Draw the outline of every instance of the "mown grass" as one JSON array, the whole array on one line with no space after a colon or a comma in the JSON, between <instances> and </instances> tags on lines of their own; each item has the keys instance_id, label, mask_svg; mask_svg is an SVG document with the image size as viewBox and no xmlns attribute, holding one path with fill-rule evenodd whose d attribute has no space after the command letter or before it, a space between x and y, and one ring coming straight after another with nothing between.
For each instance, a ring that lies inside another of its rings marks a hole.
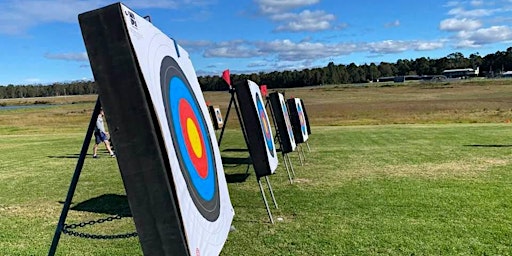
<instances>
[{"instance_id":1,"label":"mown grass","mask_svg":"<svg viewBox=\"0 0 512 256\"><path fill-rule=\"evenodd\" d=\"M321 87L291 90L286 92L305 99L313 125L313 133L309 141L312 151L306 153L306 165L300 166L296 152L290 155L297 175L294 183L290 185L283 164L270 178L279 208L271 208L275 219L283 218L274 225L269 222L252 169L249 176L242 179L247 166L226 164L225 171L229 181L228 186L236 215L233 224L237 230L230 233L221 255L508 255L512 254L511 154L512 144L508 110L498 115L481 109L493 109L496 103L504 110L510 98L507 84L487 89L481 84L458 88L430 89L400 87L351 88ZM50 106L42 108L0 111L0 255L46 255L48 251L77 159L93 105L92 101L84 103ZM103 152L100 159L87 158L73 201L73 207L102 196L125 195L116 161ZM142 255L137 238L118 240L91 240L63 235L57 251L59 255ZM236 120L231 118L221 148L222 156L247 156L247 152L231 152L230 149L244 148L242 134L236 127ZM83 231L104 234L121 233L135 231L131 217L116 221L88 227ZM461 122L441 118L443 100L449 98L476 104L452 104L462 116ZM105 217L110 214L85 210L70 210L67 223L73 223ZM205 93L205 98L226 108L229 94ZM353 119L343 120L343 109L333 109L339 101L354 109ZM372 102L395 104L401 107L370 111ZM418 106L414 112L402 103L409 100ZM127 208L126 202L112 201L120 209ZM429 95L416 95L413 90L427 90ZM472 110L481 116L471 123ZM441 110L425 113L421 107ZM415 124L410 113L414 113L420 121ZM379 118L380 125L361 125L375 122Z\"/></svg>"}]
</instances>

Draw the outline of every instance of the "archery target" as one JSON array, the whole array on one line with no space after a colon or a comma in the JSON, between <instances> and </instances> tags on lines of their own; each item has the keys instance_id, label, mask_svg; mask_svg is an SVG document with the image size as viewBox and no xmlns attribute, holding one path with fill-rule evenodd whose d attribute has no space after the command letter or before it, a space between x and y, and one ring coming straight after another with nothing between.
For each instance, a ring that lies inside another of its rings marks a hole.
<instances>
[{"instance_id":1,"label":"archery target","mask_svg":"<svg viewBox=\"0 0 512 256\"><path fill-rule=\"evenodd\" d=\"M285 153L293 152L295 150L296 146L293 130L290 120L286 103L282 94L277 92L274 92L269 95L273 115L276 122L276 126L281 143L281 150Z\"/></svg>"},{"instance_id":2,"label":"archery target","mask_svg":"<svg viewBox=\"0 0 512 256\"><path fill-rule=\"evenodd\" d=\"M214 127L217 130L223 127L223 119L222 114L220 110L219 106L209 106L209 110Z\"/></svg>"},{"instance_id":3,"label":"archery target","mask_svg":"<svg viewBox=\"0 0 512 256\"><path fill-rule=\"evenodd\" d=\"M238 101L240 106L245 132L247 136L249 149L255 170L258 177L269 175L274 173L278 163L275 145L268 115L258 85L250 80L247 81L235 87Z\"/></svg>"},{"instance_id":4,"label":"archery target","mask_svg":"<svg viewBox=\"0 0 512 256\"><path fill-rule=\"evenodd\" d=\"M302 111L304 116L307 129L307 132L309 136L311 133L311 129L308 116L304 102L302 99L300 99L302 108Z\"/></svg>"},{"instance_id":5,"label":"archery target","mask_svg":"<svg viewBox=\"0 0 512 256\"><path fill-rule=\"evenodd\" d=\"M234 212L230 201L219 151L213 127L197 78L196 74L187 52L173 40L169 38L145 19L135 14L129 9L121 5L129 35L143 78L148 90L151 103L162 136L170 166L168 173L169 187L176 191L179 211L185 234L186 242L190 254L213 255L219 254L227 238Z\"/></svg>"},{"instance_id":6,"label":"archery target","mask_svg":"<svg viewBox=\"0 0 512 256\"><path fill-rule=\"evenodd\" d=\"M308 137L307 126L305 117L303 109L300 98L292 98L287 100L288 105L290 112L290 117L293 128L294 135L298 143L302 143L307 141Z\"/></svg>"}]
</instances>

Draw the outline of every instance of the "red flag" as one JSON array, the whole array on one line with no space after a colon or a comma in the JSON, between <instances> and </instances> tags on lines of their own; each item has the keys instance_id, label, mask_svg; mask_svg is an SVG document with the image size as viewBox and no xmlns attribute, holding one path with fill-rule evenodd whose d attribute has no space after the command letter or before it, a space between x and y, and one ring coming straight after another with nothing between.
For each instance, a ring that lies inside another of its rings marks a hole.
<instances>
[{"instance_id":1,"label":"red flag","mask_svg":"<svg viewBox=\"0 0 512 256\"><path fill-rule=\"evenodd\" d=\"M267 95L267 85L261 85L260 88L261 93L265 98Z\"/></svg>"},{"instance_id":2,"label":"red flag","mask_svg":"<svg viewBox=\"0 0 512 256\"><path fill-rule=\"evenodd\" d=\"M227 69L223 71L222 76L222 77L228 85L231 90L232 85L231 84L230 77L230 73L229 69Z\"/></svg>"}]
</instances>

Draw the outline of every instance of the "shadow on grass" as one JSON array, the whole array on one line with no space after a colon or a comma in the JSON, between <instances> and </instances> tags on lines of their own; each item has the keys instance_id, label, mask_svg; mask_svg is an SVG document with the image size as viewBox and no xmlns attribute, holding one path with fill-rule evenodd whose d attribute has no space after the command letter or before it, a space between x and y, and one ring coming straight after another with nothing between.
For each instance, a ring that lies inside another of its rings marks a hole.
<instances>
[{"instance_id":1,"label":"shadow on grass","mask_svg":"<svg viewBox=\"0 0 512 256\"><path fill-rule=\"evenodd\" d=\"M245 173L241 174L227 174L225 175L227 184L228 183L241 183L245 182L250 175L249 173Z\"/></svg>"},{"instance_id":2,"label":"shadow on grass","mask_svg":"<svg viewBox=\"0 0 512 256\"><path fill-rule=\"evenodd\" d=\"M229 164L233 165L252 164L251 158L249 157L221 157L222 161L223 164L225 165Z\"/></svg>"},{"instance_id":3,"label":"shadow on grass","mask_svg":"<svg viewBox=\"0 0 512 256\"><path fill-rule=\"evenodd\" d=\"M48 156L48 158L66 159L78 159L80 156L80 154L67 154L69 155L57 156Z\"/></svg>"},{"instance_id":4,"label":"shadow on grass","mask_svg":"<svg viewBox=\"0 0 512 256\"><path fill-rule=\"evenodd\" d=\"M226 148L228 149L223 149L222 152L248 152L248 149L246 148L241 149L239 148Z\"/></svg>"},{"instance_id":5,"label":"shadow on grass","mask_svg":"<svg viewBox=\"0 0 512 256\"><path fill-rule=\"evenodd\" d=\"M508 147L512 147L512 145L508 145L492 144L472 144L470 145L465 145L463 146L472 147L488 147L495 148Z\"/></svg>"},{"instance_id":6,"label":"shadow on grass","mask_svg":"<svg viewBox=\"0 0 512 256\"><path fill-rule=\"evenodd\" d=\"M81 211L96 213L100 213L112 215L118 215L122 217L132 217L127 198L125 195L105 194L94 198L78 203L70 209L72 210Z\"/></svg>"}]
</instances>

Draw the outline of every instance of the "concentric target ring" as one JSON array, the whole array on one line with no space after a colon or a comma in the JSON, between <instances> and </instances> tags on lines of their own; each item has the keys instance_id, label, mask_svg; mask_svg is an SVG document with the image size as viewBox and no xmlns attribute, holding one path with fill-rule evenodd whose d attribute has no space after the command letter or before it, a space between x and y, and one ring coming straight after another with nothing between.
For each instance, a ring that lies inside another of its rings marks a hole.
<instances>
[{"instance_id":1,"label":"concentric target ring","mask_svg":"<svg viewBox=\"0 0 512 256\"><path fill-rule=\"evenodd\" d=\"M307 128L303 111L301 105L302 104L297 104L297 110L300 122L301 130L302 134L307 134Z\"/></svg>"},{"instance_id":2,"label":"concentric target ring","mask_svg":"<svg viewBox=\"0 0 512 256\"><path fill-rule=\"evenodd\" d=\"M293 134L293 127L292 129L290 118L289 120L288 110L286 106L286 103L282 100L280 100L281 105L285 122L288 134L292 143L295 143L295 140Z\"/></svg>"},{"instance_id":3,"label":"concentric target ring","mask_svg":"<svg viewBox=\"0 0 512 256\"><path fill-rule=\"evenodd\" d=\"M262 102L261 103L261 98L259 94L257 92L255 95L256 106L258 114L260 121L261 128L264 136L266 145L268 150L269 151L271 156L274 157L274 144L271 132L271 128L269 122L269 120L264 110L264 106Z\"/></svg>"},{"instance_id":4,"label":"concentric target ring","mask_svg":"<svg viewBox=\"0 0 512 256\"><path fill-rule=\"evenodd\" d=\"M177 63L173 58L167 56L162 59L160 71L160 78L164 105L168 121L169 128L177 158L190 195L197 209L204 218L212 222L217 220L220 214L220 204L218 183L216 173L216 163L209 131L200 107L192 89L185 75Z\"/></svg>"}]
</instances>

